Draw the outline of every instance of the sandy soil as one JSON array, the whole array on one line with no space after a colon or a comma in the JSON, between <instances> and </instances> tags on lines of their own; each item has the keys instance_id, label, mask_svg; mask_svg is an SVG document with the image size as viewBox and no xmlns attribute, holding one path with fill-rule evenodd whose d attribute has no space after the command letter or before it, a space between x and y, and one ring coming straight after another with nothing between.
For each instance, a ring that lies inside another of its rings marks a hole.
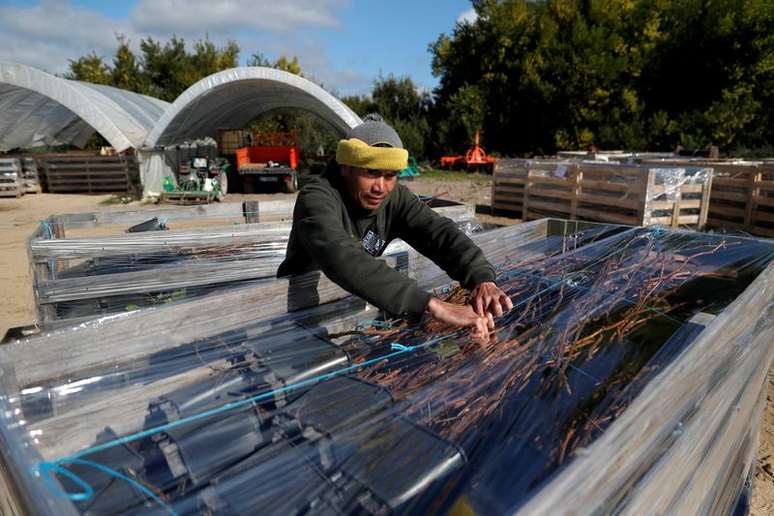
<instances>
[{"instance_id":1,"label":"sandy soil","mask_svg":"<svg viewBox=\"0 0 774 516\"><path fill-rule=\"evenodd\" d=\"M100 204L110 196L60 194L26 195L20 199L0 198L0 286L5 295L0 305L0 337L8 328L35 323L35 315L30 274L26 250L26 240L40 221L53 214L116 210L132 210L156 207L152 204L133 203L126 205L106 205ZM751 514L755 516L774 515L774 378L770 378L768 400L761 428L757 467L754 480ZM416 193L424 195L437 195L442 197L477 205L480 219L486 222L513 224L518 220L490 216L487 209L491 199L491 184L484 178L477 177L470 181L445 182L419 179L406 183ZM251 195L229 195L227 202L237 202L248 199L254 200L283 198L292 199L292 194L255 194Z\"/></svg>"}]
</instances>

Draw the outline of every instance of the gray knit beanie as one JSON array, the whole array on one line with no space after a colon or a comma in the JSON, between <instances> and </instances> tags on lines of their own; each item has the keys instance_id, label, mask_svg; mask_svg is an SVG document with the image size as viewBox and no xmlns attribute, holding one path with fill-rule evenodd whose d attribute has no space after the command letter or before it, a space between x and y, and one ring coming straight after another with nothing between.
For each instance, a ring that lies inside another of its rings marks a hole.
<instances>
[{"instance_id":1,"label":"gray knit beanie","mask_svg":"<svg viewBox=\"0 0 774 516\"><path fill-rule=\"evenodd\" d=\"M360 140L371 146L383 146L403 149L403 144L397 132L391 126L384 122L383 118L377 114L368 114L364 118L362 123L349 131L346 136L347 139L355 138Z\"/></svg>"}]
</instances>

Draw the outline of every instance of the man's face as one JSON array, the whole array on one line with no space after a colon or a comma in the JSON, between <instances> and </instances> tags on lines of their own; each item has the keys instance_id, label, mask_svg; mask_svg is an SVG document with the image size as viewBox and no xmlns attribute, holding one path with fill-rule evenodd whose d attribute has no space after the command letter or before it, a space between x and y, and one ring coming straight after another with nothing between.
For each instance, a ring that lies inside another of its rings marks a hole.
<instances>
[{"instance_id":1,"label":"man's face","mask_svg":"<svg viewBox=\"0 0 774 516\"><path fill-rule=\"evenodd\" d=\"M392 191L397 183L397 175L398 171L390 170L373 170L341 165L341 175L347 190L355 202L364 209L370 211L376 210Z\"/></svg>"}]
</instances>

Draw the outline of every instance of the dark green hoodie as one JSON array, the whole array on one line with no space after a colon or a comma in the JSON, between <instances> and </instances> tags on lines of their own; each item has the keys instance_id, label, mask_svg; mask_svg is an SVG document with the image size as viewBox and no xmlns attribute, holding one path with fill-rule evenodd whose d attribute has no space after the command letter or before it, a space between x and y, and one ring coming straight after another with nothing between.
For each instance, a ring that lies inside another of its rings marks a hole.
<instances>
[{"instance_id":1,"label":"dark green hoodie","mask_svg":"<svg viewBox=\"0 0 774 516\"><path fill-rule=\"evenodd\" d=\"M277 276L282 277L321 269L333 282L391 314L415 316L422 315L432 295L418 287L415 281L377 259L393 239L401 238L440 267L450 276L469 289L483 282L494 281L495 275L494 269L477 246L449 219L438 215L406 187L399 183L375 212L367 212L353 202L342 182L338 166L332 164L324 174L304 187L299 194L294 209L294 218L285 261L279 267Z\"/></svg>"}]
</instances>

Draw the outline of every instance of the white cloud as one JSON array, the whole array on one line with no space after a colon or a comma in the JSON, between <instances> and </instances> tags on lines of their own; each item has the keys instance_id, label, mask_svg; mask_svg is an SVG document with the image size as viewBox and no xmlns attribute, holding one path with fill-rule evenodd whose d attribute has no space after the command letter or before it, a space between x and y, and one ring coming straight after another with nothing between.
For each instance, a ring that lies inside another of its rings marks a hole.
<instances>
[{"instance_id":1,"label":"white cloud","mask_svg":"<svg viewBox=\"0 0 774 516\"><path fill-rule=\"evenodd\" d=\"M201 35L206 28L211 35L218 31L232 32L242 29L268 32L276 34L287 34L310 27L319 27L332 28L338 27L337 10L349 5L349 0L275 0L271 1L229 0L140 0L131 15L132 23L138 30L146 33L177 34L183 35L192 34Z\"/></svg>"},{"instance_id":2,"label":"white cloud","mask_svg":"<svg viewBox=\"0 0 774 516\"><path fill-rule=\"evenodd\" d=\"M477 19L477 14L474 8L470 8L459 15L457 19L457 23L463 23L474 24Z\"/></svg>"},{"instance_id":3,"label":"white cloud","mask_svg":"<svg viewBox=\"0 0 774 516\"><path fill-rule=\"evenodd\" d=\"M138 52L140 40L149 36L165 43L174 33L190 43L206 36L216 44L223 45L229 40L235 40L241 48L240 57L244 63L256 49L272 60L282 55L298 57L304 74L330 91L344 95L369 91L373 79L351 69L342 68L331 60L320 43L308 34L310 28L339 28L337 11L349 5L349 0L276 0L272 2L239 0L216 1L192 0L140 0L128 16L121 19L111 19L91 9L75 6L68 0L44 0L41 4L27 7L0 6L0 60L10 60L40 68L53 73L63 73L68 70L69 60L94 52L109 62L116 50L116 33L125 34L131 41L133 49Z\"/></svg>"},{"instance_id":4,"label":"white cloud","mask_svg":"<svg viewBox=\"0 0 774 516\"><path fill-rule=\"evenodd\" d=\"M93 52L106 57L113 54L116 46L116 33L121 33L137 40L135 32L128 22L112 20L92 10L73 6L67 0L47 0L38 5L30 7L20 7L0 6L0 59L14 61L38 67L54 73L61 73L68 69L68 60Z\"/></svg>"}]
</instances>

